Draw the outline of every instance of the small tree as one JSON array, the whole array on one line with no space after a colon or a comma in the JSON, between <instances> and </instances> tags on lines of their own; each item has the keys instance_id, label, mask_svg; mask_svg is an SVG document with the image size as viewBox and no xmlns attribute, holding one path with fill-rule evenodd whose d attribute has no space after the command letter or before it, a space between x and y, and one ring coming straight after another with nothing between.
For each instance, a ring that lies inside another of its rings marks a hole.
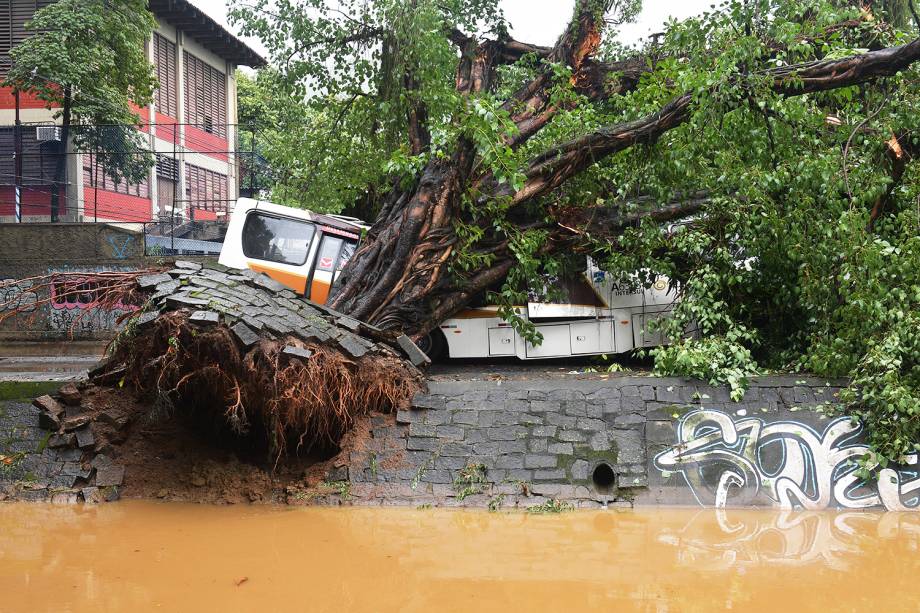
<instances>
[{"instance_id":1,"label":"small tree","mask_svg":"<svg viewBox=\"0 0 920 613\"><path fill-rule=\"evenodd\" d=\"M55 117L62 120L62 154L58 160L51 204L52 222L57 219L61 185L66 183L66 152L69 141L77 149L97 152L96 160L104 172L115 181L137 182L143 178L152 164L151 154L144 149L141 137L135 128L140 119L130 105L148 105L158 84L145 54L144 45L156 25L145 0L60 0L39 10L26 27L36 33L11 50L14 65L3 84L18 92L27 92L46 102L47 108L58 108Z\"/></svg>"}]
</instances>

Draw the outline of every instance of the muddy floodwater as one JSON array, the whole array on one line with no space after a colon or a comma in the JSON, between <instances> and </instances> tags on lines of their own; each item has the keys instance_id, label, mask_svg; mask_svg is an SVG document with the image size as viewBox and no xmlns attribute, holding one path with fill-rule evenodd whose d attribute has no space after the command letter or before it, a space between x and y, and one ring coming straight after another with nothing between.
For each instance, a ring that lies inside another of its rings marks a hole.
<instances>
[{"instance_id":1,"label":"muddy floodwater","mask_svg":"<svg viewBox=\"0 0 920 613\"><path fill-rule=\"evenodd\" d=\"M784 513L771 511L670 509L582 512L539 516L522 513L409 509L224 507L128 502L95 507L0 504L0 611L477 611L823 611L920 612L920 514L874 513Z\"/></svg>"}]
</instances>

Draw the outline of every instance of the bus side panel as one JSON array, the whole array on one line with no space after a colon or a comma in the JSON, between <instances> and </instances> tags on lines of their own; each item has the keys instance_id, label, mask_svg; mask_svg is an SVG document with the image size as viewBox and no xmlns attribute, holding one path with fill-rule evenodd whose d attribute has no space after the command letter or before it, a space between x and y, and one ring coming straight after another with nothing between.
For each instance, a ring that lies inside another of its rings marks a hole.
<instances>
[{"instance_id":1,"label":"bus side panel","mask_svg":"<svg viewBox=\"0 0 920 613\"><path fill-rule=\"evenodd\" d=\"M502 322L498 317L454 318L446 320L440 327L447 343L449 358L476 358L489 356L489 327L497 327Z\"/></svg>"},{"instance_id":2,"label":"bus side panel","mask_svg":"<svg viewBox=\"0 0 920 613\"><path fill-rule=\"evenodd\" d=\"M241 270L248 268L248 262L242 250L242 232L247 214L251 210L255 209L257 204L255 200L241 198L237 202L231 217L218 260L221 265Z\"/></svg>"}]
</instances>

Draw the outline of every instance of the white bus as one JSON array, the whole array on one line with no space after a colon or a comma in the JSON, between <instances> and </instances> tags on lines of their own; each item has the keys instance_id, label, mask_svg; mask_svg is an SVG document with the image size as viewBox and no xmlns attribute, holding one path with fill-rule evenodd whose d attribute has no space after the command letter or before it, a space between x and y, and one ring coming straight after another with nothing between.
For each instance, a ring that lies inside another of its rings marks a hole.
<instances>
[{"instance_id":1,"label":"white bus","mask_svg":"<svg viewBox=\"0 0 920 613\"><path fill-rule=\"evenodd\" d=\"M433 359L440 357L461 358L516 357L522 360L621 353L640 348L657 346L665 342L660 333L647 329L650 321L668 316L677 297L666 279L658 278L650 289L637 284L625 285L587 259L585 272L577 278L566 282L559 293L566 296L563 302L533 301L515 308L519 316L532 322L544 339L540 345L531 344L499 317L495 306L470 307L445 321L418 345ZM263 272L314 302L325 303L336 277L354 253L367 225L355 218L322 214L241 197L234 209L218 262L226 266Z\"/></svg>"}]
</instances>

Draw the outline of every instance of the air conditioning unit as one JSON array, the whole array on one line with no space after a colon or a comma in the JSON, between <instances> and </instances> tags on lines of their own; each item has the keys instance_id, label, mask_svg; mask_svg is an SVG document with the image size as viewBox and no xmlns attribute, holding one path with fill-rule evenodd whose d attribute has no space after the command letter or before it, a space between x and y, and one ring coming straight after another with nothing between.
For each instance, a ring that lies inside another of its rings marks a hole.
<instances>
[{"instance_id":1,"label":"air conditioning unit","mask_svg":"<svg viewBox=\"0 0 920 613\"><path fill-rule=\"evenodd\" d=\"M61 141L61 128L58 126L40 126L36 128L36 140L40 142Z\"/></svg>"}]
</instances>

